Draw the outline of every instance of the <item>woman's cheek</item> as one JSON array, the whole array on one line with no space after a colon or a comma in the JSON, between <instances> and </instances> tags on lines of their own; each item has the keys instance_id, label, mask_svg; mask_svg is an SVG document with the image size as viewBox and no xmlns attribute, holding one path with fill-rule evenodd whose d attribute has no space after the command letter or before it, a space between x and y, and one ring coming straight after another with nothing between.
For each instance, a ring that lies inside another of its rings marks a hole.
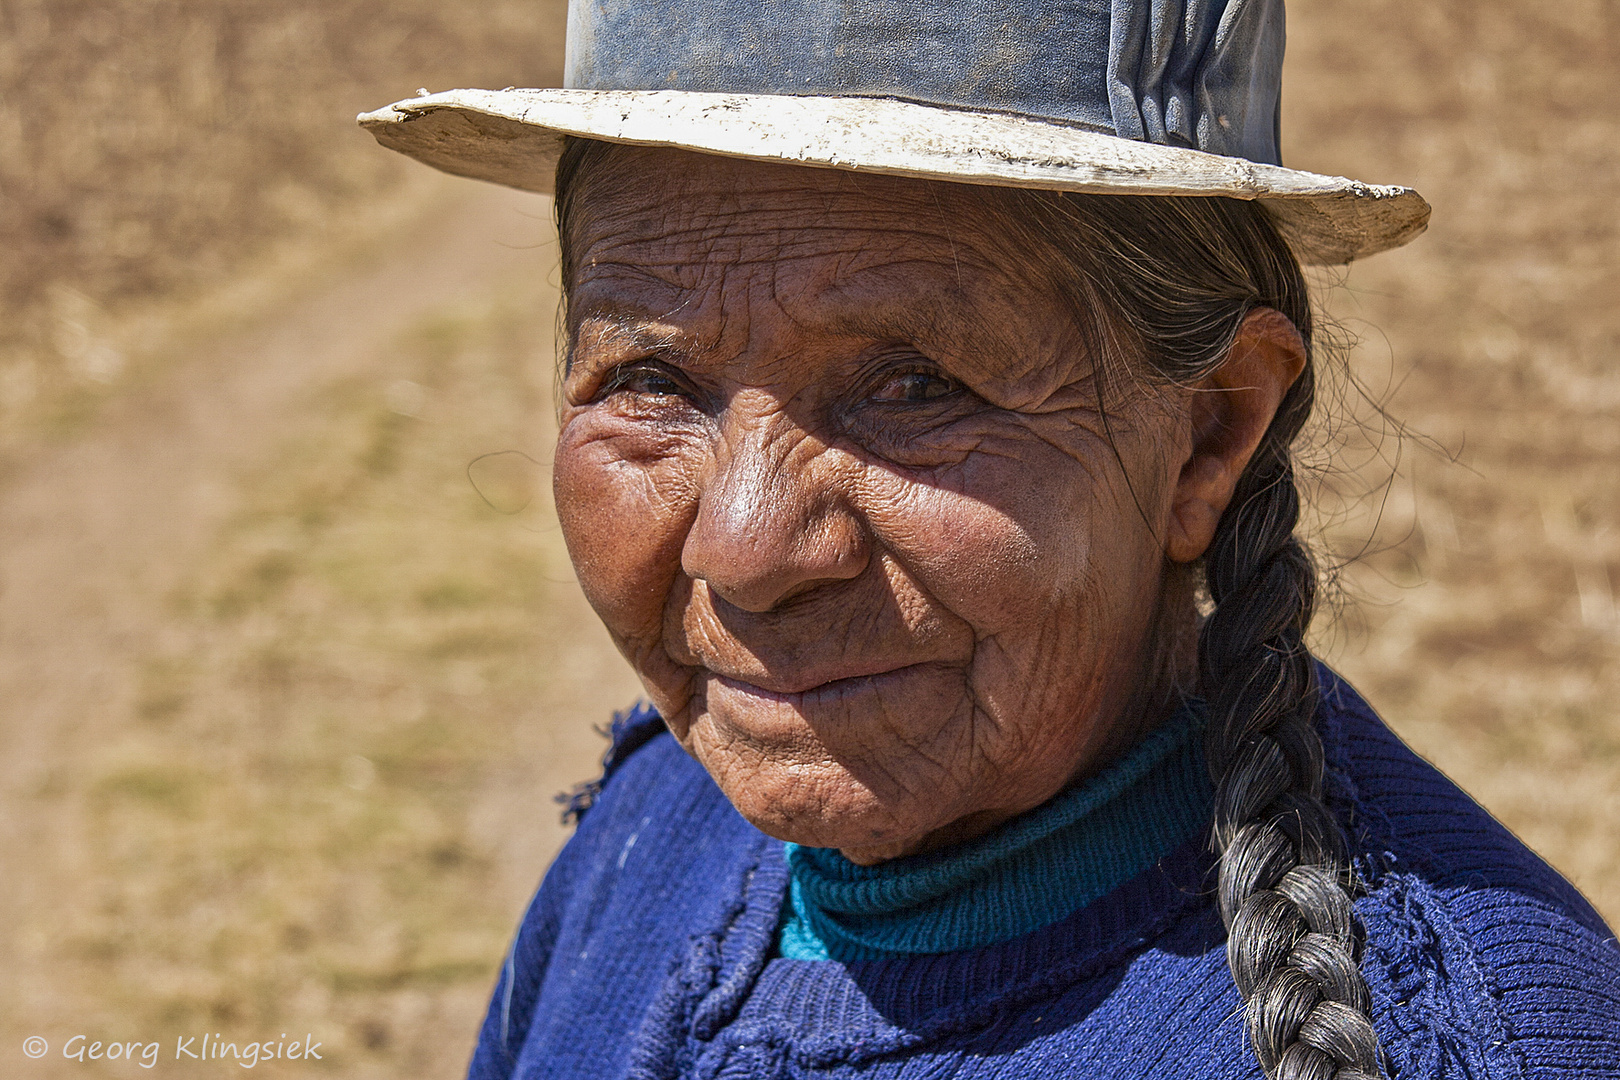
<instances>
[{"instance_id":1,"label":"woman's cheek","mask_svg":"<svg viewBox=\"0 0 1620 1080\"><path fill-rule=\"evenodd\" d=\"M563 534L578 578L589 601L615 637L640 647L658 635L664 603L680 571L680 553L695 510L690 474L691 454L658 433L642 433L618 420L594 416L588 410L566 419L559 437L554 473L554 494Z\"/></svg>"},{"instance_id":2,"label":"woman's cheek","mask_svg":"<svg viewBox=\"0 0 1620 1080\"><path fill-rule=\"evenodd\" d=\"M1019 621L1021 606L1038 600L1041 593L1057 584L1041 567L1051 552L1043 552L1027 521L1020 520L1011 493L1031 485L1030 475L1008 477L998 490L976 490L954 483L935 485L918 483L875 469L868 477L867 518L880 540L933 599L973 626L979 637L998 632Z\"/></svg>"}]
</instances>

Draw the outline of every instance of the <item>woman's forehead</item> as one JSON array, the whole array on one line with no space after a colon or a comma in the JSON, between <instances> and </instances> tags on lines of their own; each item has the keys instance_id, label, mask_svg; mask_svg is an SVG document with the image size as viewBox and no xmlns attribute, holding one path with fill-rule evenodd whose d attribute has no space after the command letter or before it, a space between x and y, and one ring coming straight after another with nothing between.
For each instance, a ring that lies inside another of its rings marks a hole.
<instances>
[{"instance_id":1,"label":"woman's forehead","mask_svg":"<svg viewBox=\"0 0 1620 1080\"><path fill-rule=\"evenodd\" d=\"M859 367L890 348L915 350L996 403L1019 407L1047 401L1061 387L1089 380L1098 339L1071 297L1055 287L1051 255L1037 255L1000 192L907 179L724 159L680 152L620 150L583 177L568 204L570 362L595 370L653 352L688 369L745 381L824 381L847 364Z\"/></svg>"},{"instance_id":2,"label":"woman's forehead","mask_svg":"<svg viewBox=\"0 0 1620 1080\"><path fill-rule=\"evenodd\" d=\"M1007 217L992 192L960 185L732 159L681 151L616 148L576 191L573 215L578 286L603 278L660 282L680 288L696 288L715 273L836 274L841 280L863 274L924 278L945 269L947 282L966 285L966 274L1012 276L1029 260L1016 258L1008 239Z\"/></svg>"}]
</instances>

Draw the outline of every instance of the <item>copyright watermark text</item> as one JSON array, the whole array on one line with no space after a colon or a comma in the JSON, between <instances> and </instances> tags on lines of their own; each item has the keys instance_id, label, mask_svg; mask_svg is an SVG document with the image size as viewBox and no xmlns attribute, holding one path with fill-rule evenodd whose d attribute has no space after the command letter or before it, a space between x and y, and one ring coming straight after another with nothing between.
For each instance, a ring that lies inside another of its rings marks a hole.
<instances>
[{"instance_id":1,"label":"copyright watermark text","mask_svg":"<svg viewBox=\"0 0 1620 1080\"><path fill-rule=\"evenodd\" d=\"M285 1032L278 1039L246 1040L229 1039L217 1032L174 1036L172 1058L166 1058L164 1041L101 1041L82 1034L72 1036L61 1045L61 1057L80 1062L126 1060L148 1069L154 1068L160 1060L231 1063L250 1070L264 1060L322 1060L321 1043L308 1034L301 1039L289 1039ZM24 1040L22 1053L30 1059L41 1059L50 1053L50 1042L37 1034Z\"/></svg>"}]
</instances>

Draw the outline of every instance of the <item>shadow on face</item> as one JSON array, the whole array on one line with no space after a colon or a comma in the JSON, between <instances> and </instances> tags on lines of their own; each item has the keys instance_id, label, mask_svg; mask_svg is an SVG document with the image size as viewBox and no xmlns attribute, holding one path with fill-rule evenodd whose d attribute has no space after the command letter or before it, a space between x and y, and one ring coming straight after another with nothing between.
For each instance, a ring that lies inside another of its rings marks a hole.
<instances>
[{"instance_id":1,"label":"shadow on face","mask_svg":"<svg viewBox=\"0 0 1620 1080\"><path fill-rule=\"evenodd\" d=\"M1156 679L1165 622L1191 620L1186 589L1168 597L1166 540L1195 433L1186 390L1142 387L1105 411L1099 405L1106 339L1051 283L1061 268L1010 229L1002 191L724 159L674 151L617 148L576 177L567 232L570 349L556 468L557 507L582 586L676 735L750 821L782 839L835 848L868 862L971 835L1041 802L1130 742L1158 717L1141 703Z\"/></svg>"}]
</instances>

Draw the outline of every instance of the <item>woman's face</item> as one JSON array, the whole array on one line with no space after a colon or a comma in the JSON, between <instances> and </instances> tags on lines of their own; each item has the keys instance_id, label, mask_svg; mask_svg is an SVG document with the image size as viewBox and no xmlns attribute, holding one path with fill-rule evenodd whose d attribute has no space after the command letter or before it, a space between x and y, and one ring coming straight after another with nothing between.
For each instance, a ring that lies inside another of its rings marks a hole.
<instances>
[{"instance_id":1,"label":"woman's face","mask_svg":"<svg viewBox=\"0 0 1620 1080\"><path fill-rule=\"evenodd\" d=\"M974 833L1038 804L1112 754L1157 718L1141 689L1163 677L1152 657L1163 650L1164 601L1170 519L1193 439L1185 391L1145 390L1112 380L1106 417L1098 403L1098 365L1072 312L983 210L994 194L959 186L736 161L679 152L619 149L591 172L576 202L569 364L555 475L557 507L581 585L673 732L747 819L774 836L872 861Z\"/></svg>"}]
</instances>

